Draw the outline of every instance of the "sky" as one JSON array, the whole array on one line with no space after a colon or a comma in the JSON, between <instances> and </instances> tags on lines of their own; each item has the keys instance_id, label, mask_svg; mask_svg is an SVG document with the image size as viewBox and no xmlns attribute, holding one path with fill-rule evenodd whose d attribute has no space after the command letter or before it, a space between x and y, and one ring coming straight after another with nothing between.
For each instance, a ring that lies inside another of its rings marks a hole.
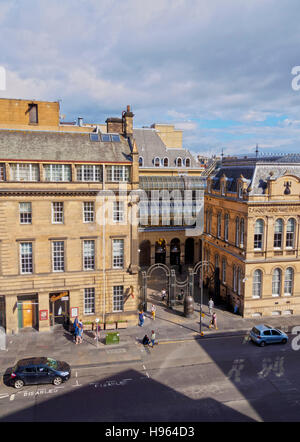
<instances>
[{"instance_id":1,"label":"sky","mask_svg":"<svg viewBox=\"0 0 300 442\"><path fill-rule=\"evenodd\" d=\"M0 97L60 101L60 111L66 121L74 121L80 116L87 122L104 123L107 117L119 117L129 103L134 114L134 127L149 126L154 123L170 123L183 130L183 145L194 153L207 155L223 153L227 155L255 152L257 143L260 153L280 152L298 152L300 145L300 88L298 84L298 71L300 83L300 35L300 0L151 0L14 0L0 0L0 65L5 71L5 90L0 90Z\"/></svg>"}]
</instances>

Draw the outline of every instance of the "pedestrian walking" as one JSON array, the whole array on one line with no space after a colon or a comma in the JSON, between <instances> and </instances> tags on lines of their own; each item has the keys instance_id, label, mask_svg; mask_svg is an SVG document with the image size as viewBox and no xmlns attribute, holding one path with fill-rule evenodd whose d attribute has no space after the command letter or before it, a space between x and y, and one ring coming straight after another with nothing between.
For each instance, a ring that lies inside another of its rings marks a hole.
<instances>
[{"instance_id":1,"label":"pedestrian walking","mask_svg":"<svg viewBox=\"0 0 300 442\"><path fill-rule=\"evenodd\" d=\"M144 323L144 314L142 310L139 312L139 323L138 325L142 327Z\"/></svg>"},{"instance_id":2,"label":"pedestrian walking","mask_svg":"<svg viewBox=\"0 0 300 442\"><path fill-rule=\"evenodd\" d=\"M78 343L82 343L83 339L83 324L81 320L79 320L78 325Z\"/></svg>"},{"instance_id":3,"label":"pedestrian walking","mask_svg":"<svg viewBox=\"0 0 300 442\"><path fill-rule=\"evenodd\" d=\"M214 327L216 330L218 329L217 324L217 316L215 312L213 312L212 315L212 317L209 327L210 328Z\"/></svg>"},{"instance_id":4,"label":"pedestrian walking","mask_svg":"<svg viewBox=\"0 0 300 442\"><path fill-rule=\"evenodd\" d=\"M183 300L184 296L184 291L185 290L181 289L180 294L179 293L178 298L180 301Z\"/></svg>"},{"instance_id":5,"label":"pedestrian walking","mask_svg":"<svg viewBox=\"0 0 300 442\"><path fill-rule=\"evenodd\" d=\"M238 314L240 302L239 299L237 299L234 306L234 313L237 314Z\"/></svg>"},{"instance_id":6,"label":"pedestrian walking","mask_svg":"<svg viewBox=\"0 0 300 442\"><path fill-rule=\"evenodd\" d=\"M161 293L162 296L161 299L163 302L166 298L166 296L167 294L165 289L163 289Z\"/></svg>"},{"instance_id":7,"label":"pedestrian walking","mask_svg":"<svg viewBox=\"0 0 300 442\"><path fill-rule=\"evenodd\" d=\"M210 298L208 302L209 314L212 315L212 313L214 306L214 302L212 298Z\"/></svg>"},{"instance_id":8,"label":"pedestrian walking","mask_svg":"<svg viewBox=\"0 0 300 442\"><path fill-rule=\"evenodd\" d=\"M150 341L148 336L146 335L148 334L146 334L143 339L142 342L143 345L145 346L150 344Z\"/></svg>"},{"instance_id":9,"label":"pedestrian walking","mask_svg":"<svg viewBox=\"0 0 300 442\"><path fill-rule=\"evenodd\" d=\"M151 309L152 320L155 320L156 308L153 303Z\"/></svg>"},{"instance_id":10,"label":"pedestrian walking","mask_svg":"<svg viewBox=\"0 0 300 442\"><path fill-rule=\"evenodd\" d=\"M152 330L151 335L151 344L152 348L154 347L155 343L156 336L154 330Z\"/></svg>"}]
</instances>

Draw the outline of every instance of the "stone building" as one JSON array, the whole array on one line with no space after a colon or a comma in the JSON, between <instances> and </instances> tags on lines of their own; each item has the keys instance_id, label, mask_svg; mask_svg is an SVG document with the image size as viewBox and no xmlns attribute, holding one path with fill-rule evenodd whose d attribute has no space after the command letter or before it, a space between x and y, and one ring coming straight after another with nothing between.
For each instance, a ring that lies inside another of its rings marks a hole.
<instances>
[{"instance_id":1,"label":"stone building","mask_svg":"<svg viewBox=\"0 0 300 442\"><path fill-rule=\"evenodd\" d=\"M201 240L196 231L197 224L196 220L198 208L203 202L206 179L204 175L206 171L205 167L198 162L189 150L183 148L182 135L182 130L177 130L173 125L161 124L154 124L150 127L136 128L133 131L139 154L139 179L140 189L144 192L145 202L141 198L140 205L139 246L140 266L144 268L156 263L161 263L174 266L178 269L180 265L187 265L191 266L201 258Z\"/></svg>"},{"instance_id":2,"label":"stone building","mask_svg":"<svg viewBox=\"0 0 300 442\"><path fill-rule=\"evenodd\" d=\"M282 155L280 156L259 156L255 158L225 158L220 169L207 179L207 188L205 192L205 230L203 237L204 259L212 264L217 276L211 287L216 296L220 296L233 306L238 300L240 313L245 317L274 316L281 316L300 314L300 263L299 256L300 248L299 239L300 205L299 199L300 187L300 155Z\"/></svg>"},{"instance_id":3,"label":"stone building","mask_svg":"<svg viewBox=\"0 0 300 442\"><path fill-rule=\"evenodd\" d=\"M137 226L127 221L138 208L134 192L138 187L138 154L133 138L133 115L129 108L123 114L122 130L114 131L107 121L106 130L102 133L96 125L67 125L59 122L59 102L0 99L0 324L6 328L7 333L16 333L24 327L33 327L40 331L46 331L56 324L72 319L77 315L84 321L92 321L97 317L104 323L135 320L138 302L138 233Z\"/></svg>"}]
</instances>

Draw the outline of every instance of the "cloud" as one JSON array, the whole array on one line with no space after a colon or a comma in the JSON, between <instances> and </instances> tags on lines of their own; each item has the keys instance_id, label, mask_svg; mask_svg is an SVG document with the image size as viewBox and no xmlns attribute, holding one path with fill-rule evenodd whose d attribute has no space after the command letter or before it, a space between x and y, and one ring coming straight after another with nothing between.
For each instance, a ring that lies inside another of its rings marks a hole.
<instances>
[{"instance_id":1,"label":"cloud","mask_svg":"<svg viewBox=\"0 0 300 442\"><path fill-rule=\"evenodd\" d=\"M80 113L86 119L99 122L114 114L119 116L128 103L134 110L136 127L170 120L184 130L184 145L195 151L212 151L223 148L230 150L253 149L257 142L266 148L278 149L285 145L290 149L298 149L300 138L298 127L300 92L292 89L292 67L300 64L298 45L300 34L298 19L300 7L298 0L289 0L285 3L274 0L243 2L235 0L196 1L192 3L182 0L155 0L148 2L137 0L122 2L115 0L73 0L57 1L26 0L26 7L20 8L20 2L2 0L0 12L0 65L7 69L7 90L2 96L21 98L62 99L62 110L67 120L76 118ZM220 120L233 122L226 128L220 128ZM210 127L203 128L200 121L211 120ZM276 118L280 120L270 128L269 121Z\"/></svg>"}]
</instances>

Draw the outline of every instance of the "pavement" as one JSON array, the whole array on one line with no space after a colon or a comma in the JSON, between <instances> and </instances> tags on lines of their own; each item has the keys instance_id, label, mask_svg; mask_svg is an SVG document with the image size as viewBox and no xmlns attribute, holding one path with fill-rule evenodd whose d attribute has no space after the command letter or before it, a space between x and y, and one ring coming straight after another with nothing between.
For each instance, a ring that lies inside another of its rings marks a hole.
<instances>
[{"instance_id":1,"label":"pavement","mask_svg":"<svg viewBox=\"0 0 300 442\"><path fill-rule=\"evenodd\" d=\"M294 326L300 325L300 316L276 317L246 319L237 314L229 312L222 306L217 306L213 309L217 315L218 330L209 328L210 317L207 305L203 305L202 310L204 314L201 329L204 336L200 336L200 305L196 302L194 306L194 313L192 317L186 318L183 313L183 304L177 304L172 310L161 302L159 292L153 288L148 290L148 310L143 327L138 326L138 312L137 316L137 324L124 329L117 330L120 338L119 344L105 345L106 330L101 331L99 344L95 341L93 332L85 331L82 344L75 345L71 334L61 326L54 327L51 331L41 333L32 329L24 329L17 334L7 336L6 350L0 350L0 375L2 375L20 359L33 356L48 356L55 359L67 361L73 369L81 367L106 366L117 364L124 364L129 365L140 360L140 353L138 349L141 344L141 340L146 333L150 336L151 330L155 330L157 341L159 345L177 341L179 342L197 339L209 339L220 337L239 335L247 336L253 326L260 323L266 323L289 333ZM156 304L156 317L154 322L151 317L151 303Z\"/></svg>"}]
</instances>

